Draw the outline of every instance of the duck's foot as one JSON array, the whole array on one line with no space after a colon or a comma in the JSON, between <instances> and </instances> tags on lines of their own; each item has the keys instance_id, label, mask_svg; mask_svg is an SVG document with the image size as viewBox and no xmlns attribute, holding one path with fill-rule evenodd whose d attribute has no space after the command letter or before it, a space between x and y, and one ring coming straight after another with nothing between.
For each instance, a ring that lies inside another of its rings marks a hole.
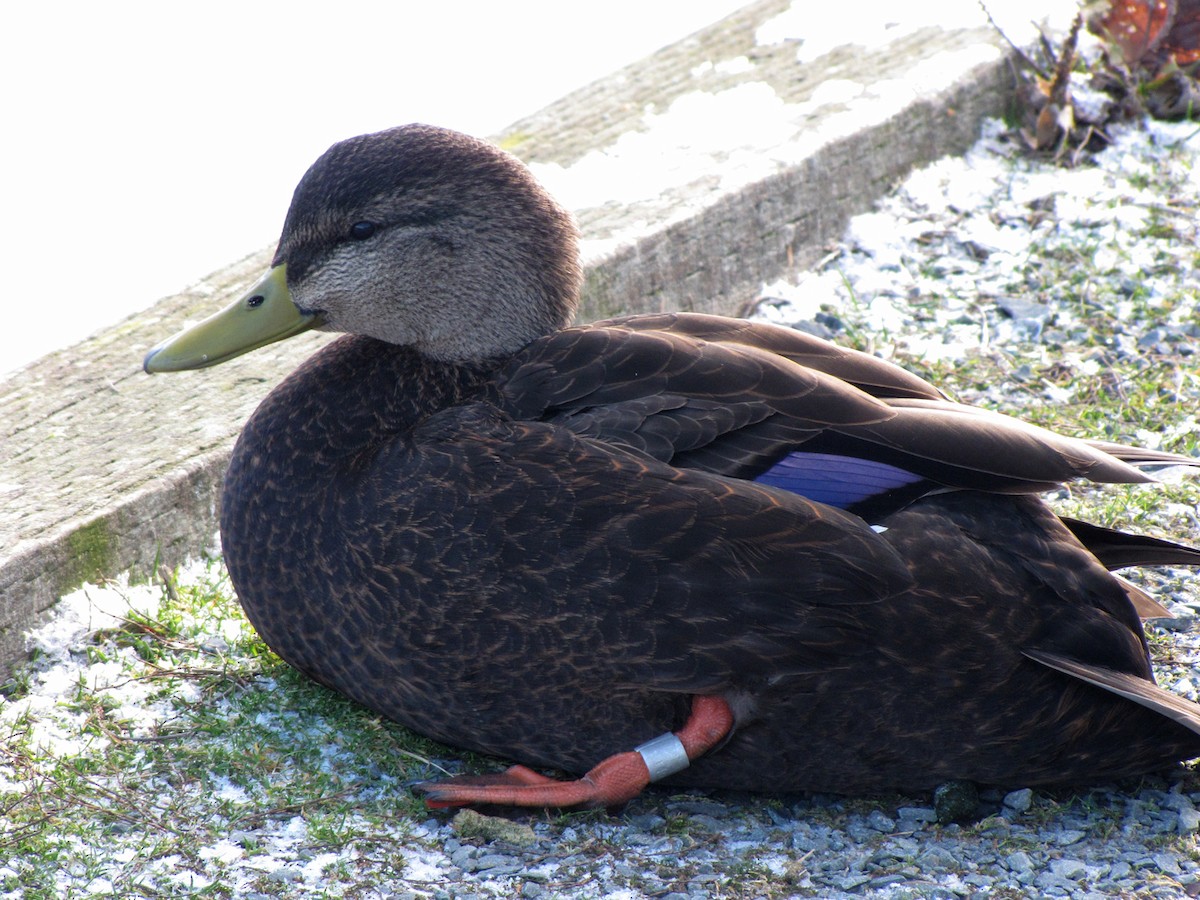
<instances>
[{"instance_id":1,"label":"duck's foot","mask_svg":"<svg viewBox=\"0 0 1200 900\"><path fill-rule=\"evenodd\" d=\"M425 793L427 806L437 808L482 804L529 807L618 806L637 796L648 784L686 768L689 763L722 741L733 726L732 710L722 698L710 696L695 696L688 720L680 731L665 734L635 749L608 757L576 781L556 781L519 764L494 775L460 776L439 782L428 782L416 786Z\"/></svg>"},{"instance_id":2,"label":"duck's foot","mask_svg":"<svg viewBox=\"0 0 1200 900\"><path fill-rule=\"evenodd\" d=\"M625 752L607 758L577 781L557 781L520 765L513 766L504 772L491 775L459 776L443 781L417 785L417 789L426 794L425 804L432 809L472 805L491 805L532 807L617 806L637 795L649 782L646 766L637 752Z\"/></svg>"}]
</instances>

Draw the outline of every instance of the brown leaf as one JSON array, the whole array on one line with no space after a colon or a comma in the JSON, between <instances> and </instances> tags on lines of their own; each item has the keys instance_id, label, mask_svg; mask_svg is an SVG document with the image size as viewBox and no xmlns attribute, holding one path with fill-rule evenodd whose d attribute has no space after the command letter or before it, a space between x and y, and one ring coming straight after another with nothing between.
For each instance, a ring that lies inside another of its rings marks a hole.
<instances>
[{"instance_id":1,"label":"brown leaf","mask_svg":"<svg viewBox=\"0 0 1200 900\"><path fill-rule=\"evenodd\" d=\"M1157 50L1157 54L1173 61L1180 66L1185 66L1200 60L1200 0L1176 0L1176 10L1173 23Z\"/></svg>"},{"instance_id":2,"label":"brown leaf","mask_svg":"<svg viewBox=\"0 0 1200 900\"><path fill-rule=\"evenodd\" d=\"M1142 64L1164 39L1174 21L1176 0L1113 0L1102 15L1092 17L1089 22L1090 30L1109 39L1118 49L1128 67L1134 68Z\"/></svg>"}]
</instances>

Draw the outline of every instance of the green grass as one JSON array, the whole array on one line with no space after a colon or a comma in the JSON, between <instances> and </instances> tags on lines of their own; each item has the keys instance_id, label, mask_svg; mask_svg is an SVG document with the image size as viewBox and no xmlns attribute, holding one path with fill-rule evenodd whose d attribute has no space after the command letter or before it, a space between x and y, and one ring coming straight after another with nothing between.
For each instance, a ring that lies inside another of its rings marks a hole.
<instances>
[{"instance_id":1,"label":"green grass","mask_svg":"<svg viewBox=\"0 0 1200 900\"><path fill-rule=\"evenodd\" d=\"M0 729L0 891L24 890L23 897L168 895L193 873L185 895L233 897L235 885L221 854L233 851L243 860L280 852L273 835L293 821L303 822L303 850L282 854L294 863L332 853L330 868L351 879L365 867L404 869L395 846L406 839L407 824L428 816L404 784L437 774L423 756L443 749L305 680L275 657L250 629L226 584L213 581L167 591L153 615L131 613L122 625L93 632L77 654L86 664L53 708L4 716ZM259 888L272 896L292 896L287 879L264 871Z\"/></svg>"}]
</instances>

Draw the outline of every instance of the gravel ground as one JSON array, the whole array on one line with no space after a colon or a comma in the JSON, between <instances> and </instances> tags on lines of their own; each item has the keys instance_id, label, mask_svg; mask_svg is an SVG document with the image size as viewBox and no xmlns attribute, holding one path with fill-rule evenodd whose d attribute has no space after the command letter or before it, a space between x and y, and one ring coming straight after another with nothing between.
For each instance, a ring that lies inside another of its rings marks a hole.
<instances>
[{"instance_id":1,"label":"gravel ground","mask_svg":"<svg viewBox=\"0 0 1200 900\"><path fill-rule=\"evenodd\" d=\"M427 765L399 778L382 760L351 762L343 725L306 713L301 730L285 706L257 712L253 722L297 747L312 745L352 802L332 842L302 804L238 824L229 812L254 792L233 773L154 782L155 803L212 818L210 836L187 851L148 853L138 825L67 835L66 812L44 817L39 845L60 848L51 876L29 857L7 852L18 843L6 816L35 776L0 757L0 896L145 896L435 898L497 897L658 898L841 896L886 898L1200 896L1200 778L1190 769L1085 791L987 791L964 798L917 796L853 799L825 796L772 798L650 790L620 813L522 814L504 820L471 813L412 815L405 784L432 773ZM916 173L874 212L858 218L822 266L798 282L768 285L756 315L868 347L950 381L960 398L1047 420L1082 407L1098 383L1123 400L1123 414L1099 413L1111 437L1194 449L1200 324L1194 298L1200 177L1189 126L1152 125L1124 130L1094 163L1068 170L1027 158L993 123L973 151ZM108 750L85 734L87 718L71 701L84 686L105 696L105 715L137 734L157 736L180 715L180 699L156 698L144 677L130 677L124 649L96 652L102 606L154 608L164 593L156 587L89 588L65 601L57 619L32 639L38 653L25 694L0 708L0 737L18 735L59 760ZM1200 588L1190 572L1168 569L1137 576L1164 601L1175 617L1150 625L1161 683L1195 700L1200 684ZM1065 511L1100 508L1102 518L1200 543L1195 489L1168 472L1160 494L1129 488L1105 505L1105 492L1073 491L1052 499ZM198 621L197 651L232 659L245 623ZM269 698L279 685L261 676L227 697L212 698L194 684L180 688L222 716L253 691ZM220 578L211 565L195 565L180 581ZM398 811L380 819L359 811L381 805ZM36 894L29 887L38 873L54 890ZM285 765L271 776L277 783L298 775ZM431 762L457 770L463 761L439 757Z\"/></svg>"}]
</instances>

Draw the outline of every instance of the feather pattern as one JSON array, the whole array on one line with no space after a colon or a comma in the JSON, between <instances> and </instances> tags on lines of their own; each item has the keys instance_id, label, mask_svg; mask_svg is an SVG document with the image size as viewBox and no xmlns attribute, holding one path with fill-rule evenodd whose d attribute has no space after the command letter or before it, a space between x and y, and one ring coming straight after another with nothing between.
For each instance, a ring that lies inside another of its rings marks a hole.
<instances>
[{"instance_id":1,"label":"feather pattern","mask_svg":"<svg viewBox=\"0 0 1200 900\"><path fill-rule=\"evenodd\" d=\"M672 783L769 791L926 789L953 777L1011 785L1096 781L1138 773L1200 755L1200 708L1156 688L1137 610L1154 602L1107 571L1124 565L1197 563L1197 550L1057 518L1036 493L1074 479L1116 482L1152 481L1141 467L1196 461L1069 437L952 401L931 385L886 361L783 328L704 315L667 313L565 327L580 286L573 226L518 162L483 142L421 125L344 141L315 163L297 190L275 261L287 270L287 300L329 327L352 332L318 352L269 395L242 430L225 482L220 524L229 572L249 618L273 650L314 679L393 719L444 742L528 763L579 771L681 725L696 694L722 697L734 714L733 731Z\"/></svg>"}]
</instances>

